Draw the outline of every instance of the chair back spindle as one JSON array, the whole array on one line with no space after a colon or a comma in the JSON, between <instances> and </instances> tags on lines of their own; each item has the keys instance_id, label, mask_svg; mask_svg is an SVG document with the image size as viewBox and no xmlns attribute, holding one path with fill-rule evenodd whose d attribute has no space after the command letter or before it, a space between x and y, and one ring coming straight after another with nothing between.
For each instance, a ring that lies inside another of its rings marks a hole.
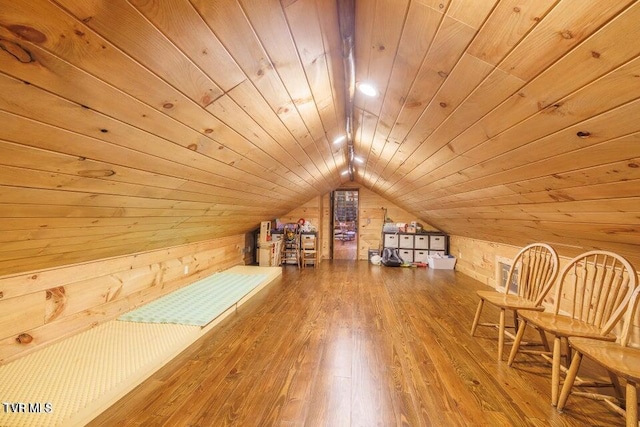
<instances>
[{"instance_id":1,"label":"chair back spindle","mask_svg":"<svg viewBox=\"0 0 640 427\"><path fill-rule=\"evenodd\" d=\"M640 317L640 286L634 290L622 323L622 329L618 339L619 344L623 347L631 346L631 342L633 327L635 323ZM633 343L637 345L640 343Z\"/></svg>"},{"instance_id":2,"label":"chair back spindle","mask_svg":"<svg viewBox=\"0 0 640 427\"><path fill-rule=\"evenodd\" d=\"M572 301L568 308L570 317L601 329L603 335L607 335L623 315L626 306L636 285L636 278L633 268L627 260L616 254L604 251L590 251L576 257L561 272L556 290L554 305L554 314L559 314L562 308L562 301L568 299Z\"/></svg>"},{"instance_id":3,"label":"chair back spindle","mask_svg":"<svg viewBox=\"0 0 640 427\"><path fill-rule=\"evenodd\" d=\"M556 251L548 245L539 243L524 248L516 255L507 276L505 293L509 293L509 287L513 280L513 276L517 273L517 287L516 294L520 297L531 301L535 301L536 305L540 305L542 301L551 288L554 279L558 269Z\"/></svg>"}]
</instances>

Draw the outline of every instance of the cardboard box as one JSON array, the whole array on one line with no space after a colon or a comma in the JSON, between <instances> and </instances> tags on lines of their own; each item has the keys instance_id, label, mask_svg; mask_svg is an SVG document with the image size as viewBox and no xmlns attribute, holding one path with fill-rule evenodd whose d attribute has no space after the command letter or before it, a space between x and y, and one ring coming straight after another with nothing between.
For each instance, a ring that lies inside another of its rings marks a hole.
<instances>
[{"instance_id":1,"label":"cardboard box","mask_svg":"<svg viewBox=\"0 0 640 427\"><path fill-rule=\"evenodd\" d=\"M428 259L429 268L434 269L444 269L453 270L455 266L456 260L455 256L446 255L441 257L437 256L429 256Z\"/></svg>"}]
</instances>

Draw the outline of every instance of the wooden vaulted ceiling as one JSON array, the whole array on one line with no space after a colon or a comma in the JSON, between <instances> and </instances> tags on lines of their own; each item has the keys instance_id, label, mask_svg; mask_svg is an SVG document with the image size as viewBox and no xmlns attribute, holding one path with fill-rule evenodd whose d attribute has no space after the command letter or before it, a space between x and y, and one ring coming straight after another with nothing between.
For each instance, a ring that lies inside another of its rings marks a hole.
<instances>
[{"instance_id":1,"label":"wooden vaulted ceiling","mask_svg":"<svg viewBox=\"0 0 640 427\"><path fill-rule=\"evenodd\" d=\"M0 274L66 264L247 232L265 218L275 218L346 181L347 150L331 142L345 130L345 79L336 0L0 0ZM453 234L521 245L538 239L569 249L608 248L638 260L640 207L640 25L640 4L627 0L355 0L355 69L357 82L373 82L381 94L374 98L356 95L354 113L356 181L435 226Z\"/></svg>"}]
</instances>

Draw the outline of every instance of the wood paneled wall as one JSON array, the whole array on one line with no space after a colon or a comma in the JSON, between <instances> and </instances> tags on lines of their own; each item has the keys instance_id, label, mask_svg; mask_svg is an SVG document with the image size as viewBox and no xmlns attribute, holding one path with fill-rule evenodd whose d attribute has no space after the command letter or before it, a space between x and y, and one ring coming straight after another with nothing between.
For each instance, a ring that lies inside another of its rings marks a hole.
<instances>
[{"instance_id":1,"label":"wood paneled wall","mask_svg":"<svg viewBox=\"0 0 640 427\"><path fill-rule=\"evenodd\" d=\"M386 212L387 217L396 223L409 223L412 221L417 221L421 223L424 230L437 230L433 226L419 219L417 215L403 209L394 203L382 196L362 186L358 186L359 190L358 251L358 259L363 260L368 259L368 249L379 249L381 246L382 230Z\"/></svg>"},{"instance_id":2,"label":"wood paneled wall","mask_svg":"<svg viewBox=\"0 0 640 427\"><path fill-rule=\"evenodd\" d=\"M497 257L508 259L513 259L521 247L489 241L463 237L461 236L450 236L450 254L457 257L456 265L455 269L493 288L496 288L496 262Z\"/></svg>"},{"instance_id":3,"label":"wood paneled wall","mask_svg":"<svg viewBox=\"0 0 640 427\"><path fill-rule=\"evenodd\" d=\"M26 354L46 345L90 328L210 274L243 263L245 235L237 235L188 245L179 246L58 268L0 277L0 364Z\"/></svg>"},{"instance_id":4,"label":"wood paneled wall","mask_svg":"<svg viewBox=\"0 0 640 427\"><path fill-rule=\"evenodd\" d=\"M382 196L364 187L360 186L359 235L360 233L359 248L359 259L366 260L368 256L368 249L379 249L382 245L381 236L384 220L385 222L385 215L395 223L409 223L413 221L418 221L422 226L424 231L435 231L438 229L432 225L420 220L417 214L409 212Z\"/></svg>"},{"instance_id":5,"label":"wood paneled wall","mask_svg":"<svg viewBox=\"0 0 640 427\"><path fill-rule=\"evenodd\" d=\"M416 215L410 213L399 207L392 202L356 183L344 183L339 189L359 189L358 236L358 260L368 260L368 249L378 249L381 244L381 236L385 210L389 218L393 219L393 222L404 222L408 223L417 219ZM322 258L327 259L331 258L330 249L330 240L334 234L331 226L330 193L314 198L303 205L280 217L282 222L295 222L300 218L310 219L318 227L322 248ZM433 226L421 222L425 230L436 230Z\"/></svg>"},{"instance_id":6,"label":"wood paneled wall","mask_svg":"<svg viewBox=\"0 0 640 427\"><path fill-rule=\"evenodd\" d=\"M330 259L332 256L331 251L331 241L333 238L333 231L331 228L332 221L331 200L331 193L328 193L322 196L322 206L323 208L321 213L323 225L324 229L322 233L322 246L321 259Z\"/></svg>"},{"instance_id":7,"label":"wood paneled wall","mask_svg":"<svg viewBox=\"0 0 640 427\"><path fill-rule=\"evenodd\" d=\"M303 218L307 221L311 222L318 230L322 229L323 218L321 213L323 210L323 196L316 196L302 205L279 217L279 220L284 223L297 223L299 219Z\"/></svg>"}]
</instances>

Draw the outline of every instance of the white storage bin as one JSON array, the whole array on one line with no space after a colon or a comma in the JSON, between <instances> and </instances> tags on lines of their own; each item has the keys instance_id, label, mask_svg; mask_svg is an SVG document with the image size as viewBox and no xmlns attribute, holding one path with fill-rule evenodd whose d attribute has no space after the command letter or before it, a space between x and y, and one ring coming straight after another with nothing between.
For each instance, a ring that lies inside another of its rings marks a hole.
<instances>
[{"instance_id":1,"label":"white storage bin","mask_svg":"<svg viewBox=\"0 0 640 427\"><path fill-rule=\"evenodd\" d=\"M397 234L385 234L384 237L384 247L387 248L387 247L394 248L398 248L399 241L398 236Z\"/></svg>"},{"instance_id":2,"label":"white storage bin","mask_svg":"<svg viewBox=\"0 0 640 427\"><path fill-rule=\"evenodd\" d=\"M430 235L430 242L429 249L432 250L444 250L445 248L445 236L432 235L431 237Z\"/></svg>"},{"instance_id":3,"label":"white storage bin","mask_svg":"<svg viewBox=\"0 0 640 427\"><path fill-rule=\"evenodd\" d=\"M414 257L413 250L409 249L399 249L399 254L402 259L404 263L411 263L414 261Z\"/></svg>"},{"instance_id":4,"label":"white storage bin","mask_svg":"<svg viewBox=\"0 0 640 427\"><path fill-rule=\"evenodd\" d=\"M408 249L413 249L414 247L414 236L412 235L399 235L400 239L399 244L399 248Z\"/></svg>"},{"instance_id":5,"label":"white storage bin","mask_svg":"<svg viewBox=\"0 0 640 427\"><path fill-rule=\"evenodd\" d=\"M429 256L428 260L429 268L434 269L446 269L451 270L455 268L456 258L450 255L442 257L434 256Z\"/></svg>"},{"instance_id":6,"label":"white storage bin","mask_svg":"<svg viewBox=\"0 0 640 427\"><path fill-rule=\"evenodd\" d=\"M428 249L429 237L430 236L423 236L418 235L414 236L414 248L417 249Z\"/></svg>"},{"instance_id":7,"label":"white storage bin","mask_svg":"<svg viewBox=\"0 0 640 427\"><path fill-rule=\"evenodd\" d=\"M428 251L424 250L415 250L414 253L414 262L428 263Z\"/></svg>"}]
</instances>

